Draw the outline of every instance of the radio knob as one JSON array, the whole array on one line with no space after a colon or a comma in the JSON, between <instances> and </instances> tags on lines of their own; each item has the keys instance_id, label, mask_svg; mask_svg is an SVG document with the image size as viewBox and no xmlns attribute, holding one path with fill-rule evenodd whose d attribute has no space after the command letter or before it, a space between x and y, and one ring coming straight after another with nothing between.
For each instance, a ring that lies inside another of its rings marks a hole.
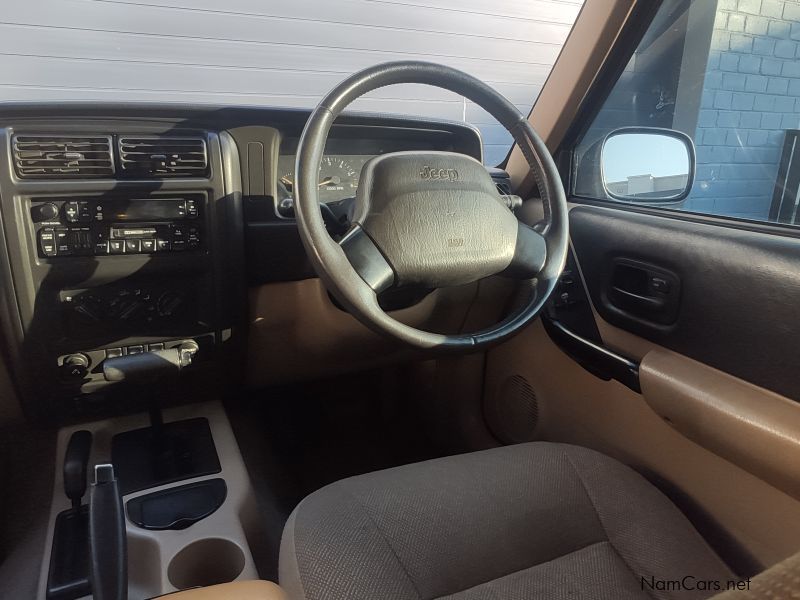
<instances>
[{"instance_id":1,"label":"radio knob","mask_svg":"<svg viewBox=\"0 0 800 600\"><path fill-rule=\"evenodd\" d=\"M39 221L50 221L58 218L59 211L58 206L51 202L47 202L42 204L37 207L37 215Z\"/></svg>"}]
</instances>

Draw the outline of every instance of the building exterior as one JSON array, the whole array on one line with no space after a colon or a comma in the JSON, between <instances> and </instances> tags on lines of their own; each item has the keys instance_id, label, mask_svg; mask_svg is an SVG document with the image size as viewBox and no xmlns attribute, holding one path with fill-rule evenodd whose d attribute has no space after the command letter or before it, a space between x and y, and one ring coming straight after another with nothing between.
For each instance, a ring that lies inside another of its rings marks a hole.
<instances>
[{"instance_id":1,"label":"building exterior","mask_svg":"<svg viewBox=\"0 0 800 600\"><path fill-rule=\"evenodd\" d=\"M335 84L354 71L385 61L405 59L436 61L467 71L495 87L527 115L581 7L583 0L511 0L501 3L476 0L238 0L31 0L4 3L0 37L0 100L71 100L187 102L311 107ZM358 103L357 109L464 120L477 125L483 133L487 163L495 164L505 157L512 139L486 113L459 97L433 88L406 86L380 90Z\"/></svg>"}]
</instances>

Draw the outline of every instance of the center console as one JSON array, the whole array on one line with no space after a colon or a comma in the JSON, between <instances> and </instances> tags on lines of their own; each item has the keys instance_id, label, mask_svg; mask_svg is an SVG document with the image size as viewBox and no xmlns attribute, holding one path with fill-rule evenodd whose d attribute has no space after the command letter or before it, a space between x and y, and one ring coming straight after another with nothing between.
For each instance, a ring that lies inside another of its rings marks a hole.
<instances>
[{"instance_id":1,"label":"center console","mask_svg":"<svg viewBox=\"0 0 800 600\"><path fill-rule=\"evenodd\" d=\"M168 123L119 120L48 120L46 126L31 118L0 123L0 153L9 167L0 171L0 199L5 275L2 306L4 330L20 392L30 417L55 420L91 413L99 408L136 409L138 391L110 383L103 374L104 360L174 348L191 341L200 348L180 386L162 393L182 396L175 401L200 398L234 371L245 306L239 154L230 134Z\"/></svg>"},{"instance_id":2,"label":"center console","mask_svg":"<svg viewBox=\"0 0 800 600\"><path fill-rule=\"evenodd\" d=\"M170 408L164 411L165 427L193 429L198 425L206 430L208 459L214 465L176 480L143 480L118 457L120 448L151 427L147 415L142 414L111 418L64 428L59 431L55 472L46 546L38 583L37 600L89 600L101 574L120 575L131 599L152 598L180 590L258 579L255 557L263 553L267 537L247 471L225 411L219 401ZM108 518L108 513L96 512L99 502L93 485L96 475L96 465L112 463L117 480L119 506L127 518ZM114 545L103 539L116 524L120 527L124 551L115 557ZM244 584L215 589L232 593L234 598ZM87 522L95 518L102 526L93 533ZM74 458L76 439L81 441L80 460ZM123 560L122 568L109 568L101 562L113 564ZM76 462L82 463L83 472L76 477ZM270 588L280 598L278 586L262 586Z\"/></svg>"}]
</instances>

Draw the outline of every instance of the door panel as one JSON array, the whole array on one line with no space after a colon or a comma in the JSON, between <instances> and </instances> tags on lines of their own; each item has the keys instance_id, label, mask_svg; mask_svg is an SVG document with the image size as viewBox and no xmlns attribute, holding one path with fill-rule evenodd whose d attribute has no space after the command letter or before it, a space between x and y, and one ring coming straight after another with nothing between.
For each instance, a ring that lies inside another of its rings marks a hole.
<instances>
[{"instance_id":1,"label":"door panel","mask_svg":"<svg viewBox=\"0 0 800 600\"><path fill-rule=\"evenodd\" d=\"M638 365L641 394L617 381L599 379L558 346L539 321L519 336L488 353L484 405L504 401L503 387L512 377L527 381L537 401L538 419L531 426L535 438L588 446L622 460L646 476L673 500L726 562L740 574L752 574L795 553L800 545L800 466L800 403L800 384L796 377L798 361L791 345L800 331L796 302L800 295L800 240L612 208L574 205L570 214L571 235L580 283L586 286L602 344ZM656 299L665 286L660 282L652 288L652 278L663 279L673 299L669 318L620 301L614 287Z\"/></svg>"},{"instance_id":2,"label":"door panel","mask_svg":"<svg viewBox=\"0 0 800 600\"><path fill-rule=\"evenodd\" d=\"M511 378L520 378L528 384L535 397L538 417L531 425L532 436L540 440L575 444L595 449L630 465L659 487L686 515L719 555L740 575L753 574L797 552L800 542L800 500L780 490L744 468L689 439L655 412L643 396L614 380L604 381L591 374L556 346L545 330L540 320L510 341L490 351L487 355L484 406L503 397L504 386ZM637 336L628 336L630 340L638 340L640 349L654 349L655 345ZM605 328L598 323L602 335Z\"/></svg>"},{"instance_id":3,"label":"door panel","mask_svg":"<svg viewBox=\"0 0 800 600\"><path fill-rule=\"evenodd\" d=\"M799 359L795 349L800 333L798 302L800 298L800 240L666 217L596 206L577 206L570 211L572 241L595 309L603 319L616 326L701 362L793 399L800 400ZM623 302L617 292L621 285L641 294L670 299L675 314ZM620 267L638 264L643 284L636 282L635 277L619 278ZM664 295L652 290L652 279L663 278L669 285L669 292Z\"/></svg>"}]
</instances>

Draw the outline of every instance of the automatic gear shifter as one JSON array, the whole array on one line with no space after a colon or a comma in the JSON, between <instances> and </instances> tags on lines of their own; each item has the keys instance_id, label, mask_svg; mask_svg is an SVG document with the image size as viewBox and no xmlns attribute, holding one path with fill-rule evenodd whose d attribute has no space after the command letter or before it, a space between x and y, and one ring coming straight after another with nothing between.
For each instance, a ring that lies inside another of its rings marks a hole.
<instances>
[{"instance_id":1,"label":"automatic gear shifter","mask_svg":"<svg viewBox=\"0 0 800 600\"><path fill-rule=\"evenodd\" d=\"M187 340L174 348L108 359L102 364L105 380L136 386L136 391L142 398L149 399L151 427L118 434L112 439L112 462L117 470L121 490L123 494L187 478L220 472L220 465L207 420L203 418L164 423L159 399L164 395L163 384L177 377L183 368L190 366L200 347L194 340Z\"/></svg>"},{"instance_id":2,"label":"automatic gear shifter","mask_svg":"<svg viewBox=\"0 0 800 600\"><path fill-rule=\"evenodd\" d=\"M106 380L112 382L124 382L140 384L156 383L160 380L177 375L180 370L190 365L199 348L198 344L193 340L187 340L175 348L163 350L153 351L107 359L103 363L103 373Z\"/></svg>"}]
</instances>

